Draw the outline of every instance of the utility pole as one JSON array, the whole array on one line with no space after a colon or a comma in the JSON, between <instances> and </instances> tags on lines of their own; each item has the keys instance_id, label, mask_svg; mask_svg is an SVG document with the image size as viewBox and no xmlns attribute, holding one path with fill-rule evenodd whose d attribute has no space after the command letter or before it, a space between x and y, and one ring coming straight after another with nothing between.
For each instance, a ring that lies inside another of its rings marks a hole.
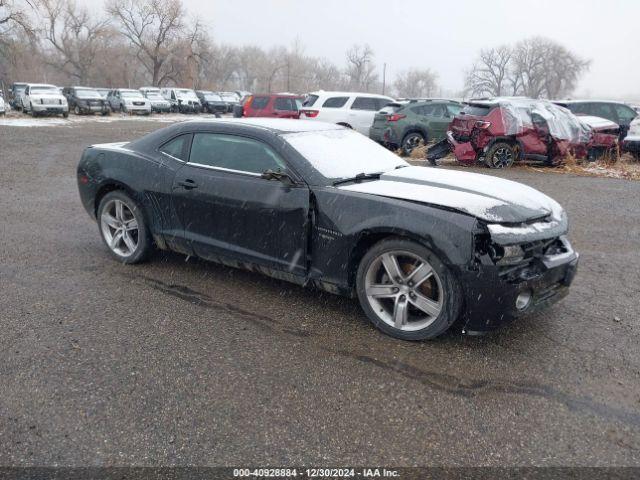
<instances>
[{"instance_id":1,"label":"utility pole","mask_svg":"<svg viewBox=\"0 0 640 480\"><path fill-rule=\"evenodd\" d=\"M382 90L382 95L386 94L385 93L386 81L386 66L387 66L386 62L384 63L383 64L383 71Z\"/></svg>"}]
</instances>

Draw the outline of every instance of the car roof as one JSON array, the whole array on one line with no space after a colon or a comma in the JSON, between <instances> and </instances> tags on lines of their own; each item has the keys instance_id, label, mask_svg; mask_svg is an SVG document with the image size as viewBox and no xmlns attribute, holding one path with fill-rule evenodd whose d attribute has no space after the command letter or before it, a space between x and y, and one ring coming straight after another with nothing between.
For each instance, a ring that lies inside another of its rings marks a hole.
<instances>
[{"instance_id":1,"label":"car roof","mask_svg":"<svg viewBox=\"0 0 640 480\"><path fill-rule=\"evenodd\" d=\"M304 98L304 96L302 95L293 94L285 93L280 94L278 93L266 93L262 94L258 93L253 93L255 94L249 94L255 97L270 97L291 98ZM225 92L221 92L219 93L223 93Z\"/></svg>"},{"instance_id":2,"label":"car roof","mask_svg":"<svg viewBox=\"0 0 640 480\"><path fill-rule=\"evenodd\" d=\"M56 86L51 84L50 84L30 83L29 82L28 86L33 87L45 87L60 88Z\"/></svg>"},{"instance_id":3,"label":"car roof","mask_svg":"<svg viewBox=\"0 0 640 480\"><path fill-rule=\"evenodd\" d=\"M609 100L587 99L579 100L581 99L572 99L570 100L561 100L553 101L553 103L564 104L568 105L571 104L592 103L615 104L631 106L629 104L623 101Z\"/></svg>"},{"instance_id":4,"label":"car roof","mask_svg":"<svg viewBox=\"0 0 640 480\"><path fill-rule=\"evenodd\" d=\"M319 90L321 91L310 92L309 95L326 96L366 96L370 97L388 99L393 97L378 94L362 92L333 91L327 91Z\"/></svg>"},{"instance_id":5,"label":"car roof","mask_svg":"<svg viewBox=\"0 0 640 480\"><path fill-rule=\"evenodd\" d=\"M208 119L204 120L198 119L189 120L183 123L189 123L201 125L213 125L217 124L224 125L236 125L261 129L270 131L277 134L317 131L338 130L346 128L332 123L307 120L291 119L279 119L256 117L251 118L238 118Z\"/></svg>"},{"instance_id":6,"label":"car roof","mask_svg":"<svg viewBox=\"0 0 640 480\"><path fill-rule=\"evenodd\" d=\"M115 90L122 92L135 92L139 93L139 90L127 88L116 88Z\"/></svg>"}]
</instances>

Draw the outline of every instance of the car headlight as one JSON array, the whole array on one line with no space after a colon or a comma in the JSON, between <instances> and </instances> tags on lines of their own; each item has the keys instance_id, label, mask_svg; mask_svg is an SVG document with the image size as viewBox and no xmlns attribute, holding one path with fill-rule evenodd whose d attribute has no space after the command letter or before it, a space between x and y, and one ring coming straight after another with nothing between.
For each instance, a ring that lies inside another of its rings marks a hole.
<instances>
[{"instance_id":1,"label":"car headlight","mask_svg":"<svg viewBox=\"0 0 640 480\"><path fill-rule=\"evenodd\" d=\"M495 256L494 254L494 259L497 265L507 265L518 264L524 259L525 253L523 249L520 245L515 245L503 246L495 245L494 248Z\"/></svg>"}]
</instances>

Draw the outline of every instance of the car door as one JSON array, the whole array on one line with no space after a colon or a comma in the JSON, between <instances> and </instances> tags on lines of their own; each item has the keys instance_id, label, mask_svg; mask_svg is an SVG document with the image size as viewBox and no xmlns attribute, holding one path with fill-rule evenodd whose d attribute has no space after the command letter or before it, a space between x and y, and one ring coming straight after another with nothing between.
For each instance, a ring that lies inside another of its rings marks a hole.
<instances>
[{"instance_id":1,"label":"car door","mask_svg":"<svg viewBox=\"0 0 640 480\"><path fill-rule=\"evenodd\" d=\"M378 109L378 99L374 97L359 96L354 99L349 111L350 125L360 133L368 136L369 130L372 124L375 113Z\"/></svg>"},{"instance_id":2,"label":"car door","mask_svg":"<svg viewBox=\"0 0 640 480\"><path fill-rule=\"evenodd\" d=\"M299 113L295 98L289 97L276 97L274 100L274 105L273 116L280 118L299 118Z\"/></svg>"},{"instance_id":3,"label":"car door","mask_svg":"<svg viewBox=\"0 0 640 480\"><path fill-rule=\"evenodd\" d=\"M445 137L451 118L445 104L433 104L433 110L429 118L430 122L430 140L438 140Z\"/></svg>"},{"instance_id":4,"label":"car door","mask_svg":"<svg viewBox=\"0 0 640 480\"><path fill-rule=\"evenodd\" d=\"M173 204L184 228L184 236L190 242L196 255L214 260L223 257L297 275L304 275L306 268L307 225L309 209L309 190L303 182L292 184L262 178L261 173L267 170L289 171L287 165L276 149L255 138L224 133L200 131L194 133L188 162L176 174L172 189Z\"/></svg>"}]
</instances>

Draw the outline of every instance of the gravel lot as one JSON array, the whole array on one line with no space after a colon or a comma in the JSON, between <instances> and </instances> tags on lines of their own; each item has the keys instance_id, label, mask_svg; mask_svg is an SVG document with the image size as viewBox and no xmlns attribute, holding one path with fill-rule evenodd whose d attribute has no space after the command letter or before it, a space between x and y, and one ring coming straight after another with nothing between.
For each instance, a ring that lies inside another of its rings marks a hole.
<instances>
[{"instance_id":1,"label":"gravel lot","mask_svg":"<svg viewBox=\"0 0 640 480\"><path fill-rule=\"evenodd\" d=\"M371 465L640 465L640 182L538 173L514 168L499 175L536 187L566 206L572 223L571 240L583 258L570 296L551 309L484 337L466 337L452 333L435 341L419 343L396 341L371 328L356 302L174 254L159 255L149 264L125 267L111 260L99 239L98 228L79 205L74 169L83 148L89 144L133 139L163 125L154 121L113 119L107 122L70 122L48 127L0 126L0 318L0 465Z\"/></svg>"}]
</instances>

